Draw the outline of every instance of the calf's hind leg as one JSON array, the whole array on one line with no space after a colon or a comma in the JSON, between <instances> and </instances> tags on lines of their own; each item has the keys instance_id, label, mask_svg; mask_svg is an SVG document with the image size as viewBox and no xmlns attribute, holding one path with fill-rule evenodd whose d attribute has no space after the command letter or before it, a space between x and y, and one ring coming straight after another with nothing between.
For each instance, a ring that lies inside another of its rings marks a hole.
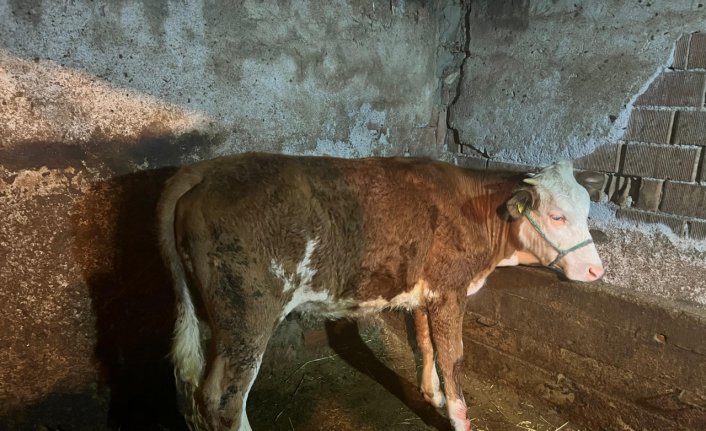
<instances>
[{"instance_id":1,"label":"calf's hind leg","mask_svg":"<svg viewBox=\"0 0 706 431\"><path fill-rule=\"evenodd\" d=\"M207 421L213 430L229 430L248 431L252 429L247 418L246 405L248 394L257 376L262 358L262 353L253 352L253 356L247 358L229 353L224 352L216 355L210 363L210 368L206 377L202 394L208 417Z\"/></svg>"},{"instance_id":2,"label":"calf's hind leg","mask_svg":"<svg viewBox=\"0 0 706 431\"><path fill-rule=\"evenodd\" d=\"M210 319L213 332L207 370L202 392L202 399L208 417L207 421L213 430L228 430L247 431L251 430L246 411L246 406L248 395L257 376L267 344L277 325L281 312L272 305L277 302L261 293L265 289L257 289L251 286L246 289L241 288L240 283L233 282L239 278L220 274L228 282L224 284L214 280L221 291L215 296L211 306Z\"/></svg>"}]
</instances>

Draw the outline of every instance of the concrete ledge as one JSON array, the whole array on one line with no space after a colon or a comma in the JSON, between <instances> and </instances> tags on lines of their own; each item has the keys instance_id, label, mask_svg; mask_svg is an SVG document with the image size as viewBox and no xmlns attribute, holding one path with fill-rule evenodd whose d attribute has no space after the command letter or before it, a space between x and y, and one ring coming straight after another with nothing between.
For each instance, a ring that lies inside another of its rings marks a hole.
<instances>
[{"instance_id":1,"label":"concrete ledge","mask_svg":"<svg viewBox=\"0 0 706 431\"><path fill-rule=\"evenodd\" d=\"M496 271L484 289L468 301L464 338L467 368L493 378L498 378L556 405L559 410L594 429L706 429L706 313L703 309L642 296L604 283L585 284L560 281L551 271L531 268L509 268Z\"/></svg>"}]
</instances>

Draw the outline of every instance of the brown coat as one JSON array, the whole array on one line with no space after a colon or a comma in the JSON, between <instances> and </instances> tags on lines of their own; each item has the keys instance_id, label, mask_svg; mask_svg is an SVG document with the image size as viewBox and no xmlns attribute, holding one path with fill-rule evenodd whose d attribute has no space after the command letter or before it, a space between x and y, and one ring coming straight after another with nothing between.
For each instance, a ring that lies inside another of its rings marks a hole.
<instances>
[{"instance_id":1,"label":"brown coat","mask_svg":"<svg viewBox=\"0 0 706 431\"><path fill-rule=\"evenodd\" d=\"M263 154L248 154L205 161L182 169L170 181L162 199L160 219L163 251L175 277L179 306L173 358L187 403L183 408L190 422L206 429L249 429L244 404L268 340L279 322L293 309L332 317L353 316L390 307L418 309L415 316L427 373L421 386L429 401L439 406L444 402L434 378L432 336L446 386L449 409L463 409L463 415L450 410L451 419L458 430L468 428L458 372L462 354L460 329L466 294L481 284L498 263L522 248L517 238L520 223L510 215L523 188L521 175L471 171L440 162L405 158L373 158L357 160ZM536 208L539 204L536 192L527 203Z\"/></svg>"}]
</instances>

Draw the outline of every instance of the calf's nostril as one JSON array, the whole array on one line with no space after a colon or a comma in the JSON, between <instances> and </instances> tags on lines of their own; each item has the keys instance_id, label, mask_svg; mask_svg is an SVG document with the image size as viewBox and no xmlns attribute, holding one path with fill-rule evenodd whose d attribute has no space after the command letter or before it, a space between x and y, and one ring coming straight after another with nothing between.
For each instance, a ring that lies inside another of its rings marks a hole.
<instances>
[{"instance_id":1,"label":"calf's nostril","mask_svg":"<svg viewBox=\"0 0 706 431\"><path fill-rule=\"evenodd\" d=\"M596 266L589 266L588 271L592 278L596 280L600 279L603 275L604 273L604 269L600 267Z\"/></svg>"}]
</instances>

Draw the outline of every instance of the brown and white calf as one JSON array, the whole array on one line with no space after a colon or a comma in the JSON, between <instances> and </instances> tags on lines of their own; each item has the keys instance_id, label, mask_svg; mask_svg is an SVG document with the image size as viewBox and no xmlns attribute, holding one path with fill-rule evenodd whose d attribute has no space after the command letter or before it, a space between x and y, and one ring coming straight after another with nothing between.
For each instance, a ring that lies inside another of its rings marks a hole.
<instances>
[{"instance_id":1,"label":"brown and white calf","mask_svg":"<svg viewBox=\"0 0 706 431\"><path fill-rule=\"evenodd\" d=\"M589 194L574 180L570 163L552 165L534 176L472 171L435 161L394 158L344 159L256 154L246 154L201 162L181 169L168 183L162 197L159 218L163 253L175 280L178 308L172 355L185 415L193 428L216 430L250 430L245 405L268 341L280 322L293 310L316 313L332 318L356 316L391 308L414 309L417 337L423 358L422 393L437 408L445 404L455 430L470 430L460 377L463 352L462 325L466 297L478 291L496 266L538 263L557 267L571 280L592 281L600 278L604 270L587 228ZM434 350L445 386L442 394L434 360Z\"/></svg>"}]
</instances>

